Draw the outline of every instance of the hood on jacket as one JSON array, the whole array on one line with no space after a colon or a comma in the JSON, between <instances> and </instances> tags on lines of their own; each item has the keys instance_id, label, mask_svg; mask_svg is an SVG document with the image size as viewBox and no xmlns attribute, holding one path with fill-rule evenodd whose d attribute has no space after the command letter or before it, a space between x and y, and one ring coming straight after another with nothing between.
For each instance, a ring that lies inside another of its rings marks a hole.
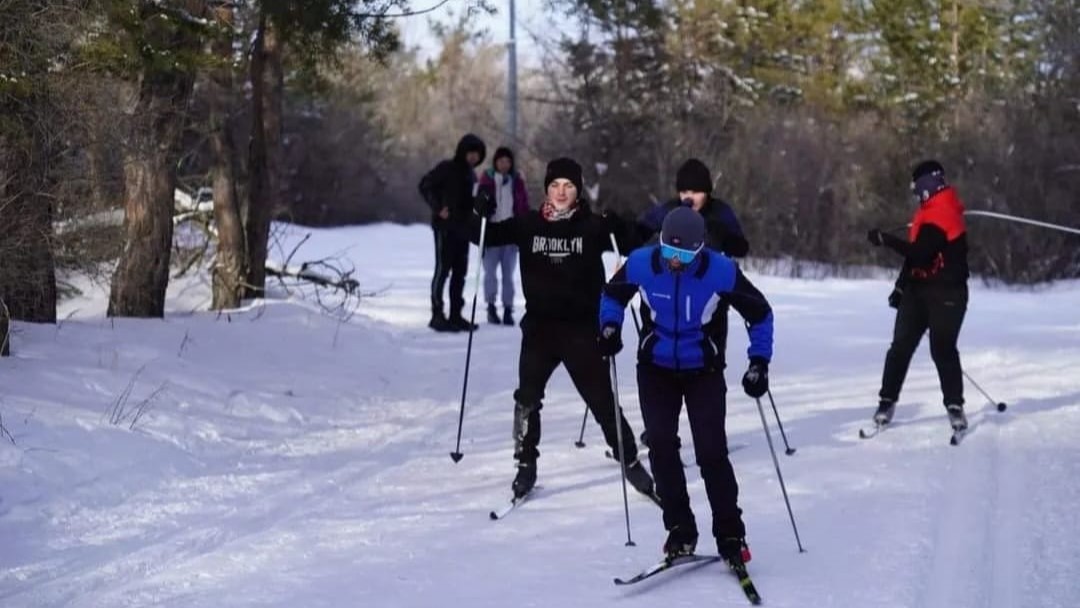
<instances>
[{"instance_id":1,"label":"hood on jacket","mask_svg":"<svg viewBox=\"0 0 1080 608\"><path fill-rule=\"evenodd\" d=\"M482 139L474 134L468 133L461 138L458 143L455 151L454 160L464 162L468 152L474 151L480 153L480 158L477 165L481 164L484 160L486 156L486 146Z\"/></svg>"}]
</instances>

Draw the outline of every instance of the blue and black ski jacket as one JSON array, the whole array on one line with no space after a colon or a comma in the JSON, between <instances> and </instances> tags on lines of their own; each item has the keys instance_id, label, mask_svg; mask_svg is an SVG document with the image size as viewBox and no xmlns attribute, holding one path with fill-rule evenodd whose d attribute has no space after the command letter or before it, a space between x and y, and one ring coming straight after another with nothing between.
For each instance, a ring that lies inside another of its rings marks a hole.
<instances>
[{"instance_id":1,"label":"blue and black ski jacket","mask_svg":"<svg viewBox=\"0 0 1080 608\"><path fill-rule=\"evenodd\" d=\"M771 307L763 295L743 274L733 260L721 254L705 248L690 265L677 272L672 271L661 257L658 244L635 250L605 287L601 298L600 325L622 326L626 306L635 294L640 294L646 305L638 351L638 361L672 369L688 371L705 368L724 368L723 341L717 341L718 321L714 314L723 302L729 303L747 321L750 340L747 356L752 360L770 361L772 357L773 335L773 317Z\"/></svg>"}]
</instances>

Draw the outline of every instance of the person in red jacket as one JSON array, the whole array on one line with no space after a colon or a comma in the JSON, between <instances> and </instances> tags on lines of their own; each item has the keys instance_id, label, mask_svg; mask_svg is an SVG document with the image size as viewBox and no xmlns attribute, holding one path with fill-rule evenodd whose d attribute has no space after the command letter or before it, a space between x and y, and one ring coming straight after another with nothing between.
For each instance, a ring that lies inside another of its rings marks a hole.
<instances>
[{"instance_id":1,"label":"person in red jacket","mask_svg":"<svg viewBox=\"0 0 1080 608\"><path fill-rule=\"evenodd\" d=\"M955 190L946 180L944 168L938 161L928 160L918 164L912 174L912 193L919 206L912 219L907 240L877 229L869 230L868 239L874 246L886 246L904 257L902 269L888 300L889 305L897 310L892 343L886 355L878 407L873 418L878 426L890 423L912 357L923 335L929 330L931 354L939 376L945 406L953 429L962 432L968 427L963 408L963 374L956 344L968 304L968 250L963 206Z\"/></svg>"}]
</instances>

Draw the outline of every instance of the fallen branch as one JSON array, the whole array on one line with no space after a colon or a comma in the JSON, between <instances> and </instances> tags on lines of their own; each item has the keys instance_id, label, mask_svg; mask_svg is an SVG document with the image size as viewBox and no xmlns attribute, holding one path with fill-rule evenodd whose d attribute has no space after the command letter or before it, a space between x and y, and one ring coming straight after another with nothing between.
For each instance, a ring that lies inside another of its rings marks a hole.
<instances>
[{"instance_id":1,"label":"fallen branch","mask_svg":"<svg viewBox=\"0 0 1080 608\"><path fill-rule=\"evenodd\" d=\"M281 278L292 278L302 280L321 287L330 288L343 291L347 295L358 295L359 282L351 277L352 271L343 271L325 260L303 263L298 266L290 266L278 265L275 261L268 260L266 264L266 275Z\"/></svg>"}]
</instances>

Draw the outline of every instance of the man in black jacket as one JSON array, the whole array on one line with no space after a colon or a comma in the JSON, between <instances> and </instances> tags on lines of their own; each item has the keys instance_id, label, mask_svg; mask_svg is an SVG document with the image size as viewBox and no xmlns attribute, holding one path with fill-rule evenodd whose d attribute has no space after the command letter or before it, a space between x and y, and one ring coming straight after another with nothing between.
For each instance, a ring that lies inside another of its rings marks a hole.
<instances>
[{"instance_id":1,"label":"man in black jacket","mask_svg":"<svg viewBox=\"0 0 1080 608\"><path fill-rule=\"evenodd\" d=\"M689 206L705 218L707 233L707 246L732 258L745 257L749 251L749 243L745 237L740 224L731 206L719 198L713 196L713 184L711 174L703 162L695 158L690 158L679 167L676 176L676 191L679 197L651 208L640 216L638 223L639 237L644 241L649 241L659 234L663 221L669 212L681 206Z\"/></svg>"},{"instance_id":2,"label":"man in black jacket","mask_svg":"<svg viewBox=\"0 0 1080 608\"><path fill-rule=\"evenodd\" d=\"M463 293L468 267L469 239L469 224L472 214L472 202L477 181L474 169L482 162L486 154L485 143L477 135L465 134L457 145L454 157L439 163L420 180L419 187L420 193L431 209L436 258L435 270L431 285L432 316L429 326L436 331L467 331L478 327L463 318L464 299ZM450 315L445 316L443 304L443 290L448 278L449 282Z\"/></svg>"},{"instance_id":3,"label":"man in black jacket","mask_svg":"<svg viewBox=\"0 0 1080 608\"><path fill-rule=\"evenodd\" d=\"M614 215L603 217L594 214L577 198L583 187L582 170L578 163L566 157L549 162L544 181L546 197L541 209L487 225L484 246L517 245L526 306L521 325L523 335L519 363L519 385L515 392L514 453L518 469L512 488L515 497L525 496L535 485L540 434L540 412L547 382L560 363L565 366L576 388L603 431L606 442L625 467L628 481L640 492L653 496L653 479L637 457L637 447L630 425L622 418L623 452L618 452L616 412L609 369L597 343L600 295L606 279L601 253L611 250L611 234L623 242L619 245L629 251L633 230ZM476 212L487 218L494 212L494 203L487 196L476 197ZM480 217L473 221L473 241L479 241Z\"/></svg>"},{"instance_id":4,"label":"man in black jacket","mask_svg":"<svg viewBox=\"0 0 1080 608\"><path fill-rule=\"evenodd\" d=\"M874 246L886 246L904 257L900 276L887 300L890 306L897 309L892 342L886 356L878 406L873 419L878 426L890 423L913 355L924 334L929 333L931 355L938 372L945 407L951 425L956 432L966 431L968 424L963 409L963 375L957 344L968 302L968 249L964 216L965 209L955 190L946 180L944 168L936 160L926 160L917 165L912 174L912 195L919 206L914 215L906 240L875 228L868 232L868 239Z\"/></svg>"},{"instance_id":5,"label":"man in black jacket","mask_svg":"<svg viewBox=\"0 0 1080 608\"><path fill-rule=\"evenodd\" d=\"M706 221L706 246L731 258L743 258L749 253L749 243L731 206L720 198L713 196L713 181L708 167L697 158L690 158L681 165L676 173L675 188L678 198L672 199L663 204L654 206L640 216L637 223L638 236L644 242L650 242L659 235L663 221L672 210L682 207L689 207L700 214ZM726 353L729 305L726 300L722 300L713 314L709 337L722 351ZM651 316L648 307L643 301L641 308L643 317ZM649 445L644 431L641 438L643 444Z\"/></svg>"}]
</instances>

